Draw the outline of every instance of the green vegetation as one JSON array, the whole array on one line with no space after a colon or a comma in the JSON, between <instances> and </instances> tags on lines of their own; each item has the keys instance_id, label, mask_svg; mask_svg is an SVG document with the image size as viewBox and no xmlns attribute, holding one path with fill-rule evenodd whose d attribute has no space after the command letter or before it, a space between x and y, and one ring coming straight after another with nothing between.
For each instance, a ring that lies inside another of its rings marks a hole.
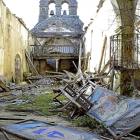
<instances>
[{"instance_id":1,"label":"green vegetation","mask_svg":"<svg viewBox=\"0 0 140 140\"><path fill-rule=\"evenodd\" d=\"M85 115L83 116L82 116L74 120L72 120L72 123L77 126L88 126L94 128L96 126L97 122L86 115Z\"/></svg>"},{"instance_id":2,"label":"green vegetation","mask_svg":"<svg viewBox=\"0 0 140 140\"><path fill-rule=\"evenodd\" d=\"M85 127L85 126L88 127L92 128L93 129L94 127L94 131L98 133L99 132L100 132L102 128L103 131L104 127L105 124L103 123L105 122L99 123L86 115L85 115L83 116L82 116L74 120L71 120L71 121L73 125Z\"/></svg>"},{"instance_id":3,"label":"green vegetation","mask_svg":"<svg viewBox=\"0 0 140 140\"><path fill-rule=\"evenodd\" d=\"M25 101L29 100L27 101L29 102L24 104L18 105L10 105L9 104L8 109L12 109L13 108L19 110L17 109L22 110L30 110L36 113L36 114L41 116L50 115L54 114L55 113L51 113L50 114L49 109L53 109L57 107L56 106L55 104L51 104L53 103L53 98L57 95L55 94L52 93L43 95L34 96L36 95L21 96L17 97ZM62 95L62 96L59 97L59 100L65 100L66 98L66 97Z\"/></svg>"}]
</instances>

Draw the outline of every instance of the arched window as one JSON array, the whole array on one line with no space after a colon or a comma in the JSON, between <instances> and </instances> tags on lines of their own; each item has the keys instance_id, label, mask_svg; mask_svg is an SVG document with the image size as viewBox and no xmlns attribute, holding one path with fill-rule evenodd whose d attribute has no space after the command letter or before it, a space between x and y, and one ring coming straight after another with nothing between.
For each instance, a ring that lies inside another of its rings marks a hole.
<instances>
[{"instance_id":1,"label":"arched window","mask_svg":"<svg viewBox=\"0 0 140 140\"><path fill-rule=\"evenodd\" d=\"M53 16L53 14L56 15L56 11L55 8L56 4L54 3L50 3L49 6L49 17ZM53 12L52 13L52 11L53 11Z\"/></svg>"},{"instance_id":2,"label":"arched window","mask_svg":"<svg viewBox=\"0 0 140 140\"><path fill-rule=\"evenodd\" d=\"M62 6L61 11L61 15L69 15L69 7L68 3L63 3Z\"/></svg>"}]
</instances>

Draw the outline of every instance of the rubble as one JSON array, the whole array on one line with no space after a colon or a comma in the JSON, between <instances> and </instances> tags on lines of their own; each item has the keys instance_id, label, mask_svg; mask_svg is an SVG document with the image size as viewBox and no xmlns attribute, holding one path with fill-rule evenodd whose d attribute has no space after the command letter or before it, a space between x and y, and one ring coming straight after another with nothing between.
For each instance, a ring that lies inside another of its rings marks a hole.
<instances>
[{"instance_id":1,"label":"rubble","mask_svg":"<svg viewBox=\"0 0 140 140\"><path fill-rule=\"evenodd\" d=\"M105 78L107 77L102 77L98 76L92 77L86 73L83 74L80 70L76 75L74 79L69 83L65 84L63 88L58 89L58 94L54 99L54 101L59 103L62 107L62 111L69 117L73 119L75 119L84 114L88 115L90 118L94 119L98 122L100 123L104 123L105 128L113 135L115 139L117 139L129 134L140 126L140 99L135 99L122 96L114 92L107 89L108 85L108 83L104 85L100 83L100 79ZM67 103L64 104L57 98L62 95L65 95L68 99ZM99 81L95 81L96 78ZM66 83L64 78L63 81Z\"/></svg>"},{"instance_id":2,"label":"rubble","mask_svg":"<svg viewBox=\"0 0 140 140\"><path fill-rule=\"evenodd\" d=\"M139 114L140 114L139 110L140 104L139 105L140 99L129 99L128 97L122 96L112 91L107 89L109 84L110 83L102 83L101 79L108 77L106 76L101 76L96 74L85 72L78 70L77 74L75 74L65 71L64 77L43 77L37 80L30 85L23 84L19 85L20 84L10 83L7 87L12 91L6 95L11 94L15 96L24 95L28 94L34 96L55 92L53 93L57 95L53 99L54 103L49 103L49 106L55 105L57 107L54 109L47 109L46 111L53 112L51 113L58 112L62 112L72 119L76 119L84 114L88 115L91 119L95 120L99 123L103 123L105 128L109 131L115 139L129 135L133 131L137 129L140 125L140 118ZM1 96L0 100L6 102L1 102L1 106L6 106L10 104L15 104L19 105L21 104L28 103L28 100L23 100L19 98L9 98L5 95L6 96ZM22 109L11 108L8 110L13 111L27 112L34 113L41 110L41 108L35 109L28 108ZM63 101L59 100L59 97L63 95L68 99ZM46 88L52 86L51 91L42 91ZM57 90L54 86L61 83L61 85ZM65 82L69 80L71 82Z\"/></svg>"}]
</instances>

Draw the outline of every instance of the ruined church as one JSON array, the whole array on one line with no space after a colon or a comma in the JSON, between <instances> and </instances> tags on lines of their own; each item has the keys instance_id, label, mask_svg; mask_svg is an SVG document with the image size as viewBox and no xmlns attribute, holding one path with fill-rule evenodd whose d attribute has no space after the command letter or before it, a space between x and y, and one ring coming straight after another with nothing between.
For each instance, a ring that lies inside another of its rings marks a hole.
<instances>
[{"instance_id":1,"label":"ruined church","mask_svg":"<svg viewBox=\"0 0 140 140\"><path fill-rule=\"evenodd\" d=\"M45 75L45 71L54 71L58 72L63 70L76 71L76 69L73 64L73 60L76 65L78 65L79 51L80 47L80 43L82 39L84 33L83 28L83 23L79 18L77 14L77 12L78 4L76 0L40 0L40 13L38 22L31 31L34 36L36 37L38 41L36 41L35 45L34 43L35 51L33 55L33 61L34 65L37 70L41 75ZM69 6L69 11L64 10L63 12L62 9L62 5L66 2ZM51 4L54 3L55 5L55 10L53 10L49 9L49 5Z\"/></svg>"}]
</instances>

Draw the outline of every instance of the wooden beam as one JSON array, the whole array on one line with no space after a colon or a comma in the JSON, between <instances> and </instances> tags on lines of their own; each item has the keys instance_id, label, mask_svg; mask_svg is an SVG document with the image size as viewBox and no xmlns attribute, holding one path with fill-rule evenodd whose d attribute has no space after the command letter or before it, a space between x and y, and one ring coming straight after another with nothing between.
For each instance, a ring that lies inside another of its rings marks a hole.
<instances>
[{"instance_id":1,"label":"wooden beam","mask_svg":"<svg viewBox=\"0 0 140 140\"><path fill-rule=\"evenodd\" d=\"M82 50L82 43L80 39L80 44L79 55L79 59L78 70L82 69L81 68L81 62Z\"/></svg>"},{"instance_id":2,"label":"wooden beam","mask_svg":"<svg viewBox=\"0 0 140 140\"><path fill-rule=\"evenodd\" d=\"M103 58L104 54L106 45L107 39L106 35L104 41L103 45L101 57L98 70L98 72L99 74L101 69Z\"/></svg>"},{"instance_id":3,"label":"wooden beam","mask_svg":"<svg viewBox=\"0 0 140 140\"><path fill-rule=\"evenodd\" d=\"M31 71L33 75L39 75L39 74L33 64L29 56L27 51L25 49L25 53L27 60L27 62Z\"/></svg>"},{"instance_id":4,"label":"wooden beam","mask_svg":"<svg viewBox=\"0 0 140 140\"><path fill-rule=\"evenodd\" d=\"M105 72L106 71L110 64L110 60L109 60L101 71L102 72L98 73L98 76L102 76Z\"/></svg>"},{"instance_id":5,"label":"wooden beam","mask_svg":"<svg viewBox=\"0 0 140 140\"><path fill-rule=\"evenodd\" d=\"M76 56L49 56L45 55L47 56L43 56L37 57L39 56L33 56L33 59L39 60L44 59L78 59L78 55Z\"/></svg>"},{"instance_id":6,"label":"wooden beam","mask_svg":"<svg viewBox=\"0 0 140 140\"><path fill-rule=\"evenodd\" d=\"M90 55L90 52L88 52L85 60L85 68L83 69L87 70L88 68L88 63Z\"/></svg>"},{"instance_id":7,"label":"wooden beam","mask_svg":"<svg viewBox=\"0 0 140 140\"><path fill-rule=\"evenodd\" d=\"M7 88L7 87L0 78L0 86L4 91L9 92L11 91Z\"/></svg>"}]
</instances>

